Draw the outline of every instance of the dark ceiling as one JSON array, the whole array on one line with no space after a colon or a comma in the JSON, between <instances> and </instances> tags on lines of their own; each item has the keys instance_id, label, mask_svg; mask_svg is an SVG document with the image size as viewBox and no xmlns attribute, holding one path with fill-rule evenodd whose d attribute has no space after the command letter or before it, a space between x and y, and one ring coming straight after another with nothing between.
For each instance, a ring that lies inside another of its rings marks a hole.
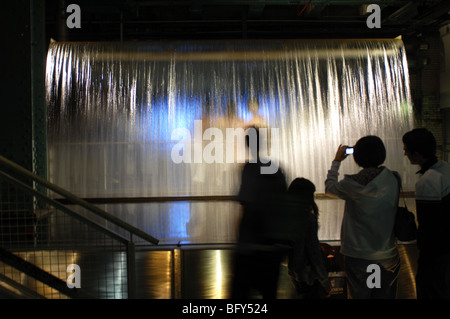
<instances>
[{"instance_id":1,"label":"dark ceiling","mask_svg":"<svg viewBox=\"0 0 450 319\"><path fill-rule=\"evenodd\" d=\"M184 0L122 0L87 0L81 1L47 0L46 5L46 26L47 36L58 41L137 41L167 39L230 39L247 38L251 39L274 38L382 38L416 34L427 31L436 31L441 26L450 21L450 0L429 0L419 1L397 0L372 1L354 0L308 0L298 1L276 0ZM81 29L68 29L65 22L70 13L66 12L67 5L73 3L78 4L81 10ZM369 28L366 22L371 12L366 12L369 4L378 4L381 10L381 28Z\"/></svg>"}]
</instances>

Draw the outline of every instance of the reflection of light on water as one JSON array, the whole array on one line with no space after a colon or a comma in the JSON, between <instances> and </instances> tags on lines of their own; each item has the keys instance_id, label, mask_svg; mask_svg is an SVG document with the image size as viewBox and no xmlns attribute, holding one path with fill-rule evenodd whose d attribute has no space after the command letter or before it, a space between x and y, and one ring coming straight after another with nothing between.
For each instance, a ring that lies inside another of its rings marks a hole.
<instances>
[{"instance_id":1,"label":"reflection of light on water","mask_svg":"<svg viewBox=\"0 0 450 319\"><path fill-rule=\"evenodd\" d=\"M416 280L415 280L417 269L417 248L416 244L400 244L397 245L401 261L401 266L398 281L399 288L397 298L404 299L417 299L416 290Z\"/></svg>"},{"instance_id":2,"label":"reflection of light on water","mask_svg":"<svg viewBox=\"0 0 450 319\"><path fill-rule=\"evenodd\" d=\"M408 256L404 259L405 267L405 273L407 273L409 281L411 284L413 289L410 290L414 292L416 291L416 284L415 277L416 275L413 269L413 266L410 259L408 255L405 256Z\"/></svg>"},{"instance_id":3,"label":"reflection of light on water","mask_svg":"<svg viewBox=\"0 0 450 319\"><path fill-rule=\"evenodd\" d=\"M117 262L115 259L112 266L113 270L114 278L113 280L114 284L113 295L112 299L119 299L123 298L124 292L124 287L126 287L127 272L125 267L123 266L127 265L127 261L126 257L127 257L125 253L122 253L117 256L119 260Z\"/></svg>"},{"instance_id":4,"label":"reflection of light on water","mask_svg":"<svg viewBox=\"0 0 450 319\"><path fill-rule=\"evenodd\" d=\"M184 272L186 286L189 286L186 296L193 298L220 299L226 299L228 295L230 267L229 256L230 250L218 249L212 250L208 249L204 250L192 251L188 253L184 254L184 262L190 264L189 270L185 273Z\"/></svg>"},{"instance_id":5,"label":"reflection of light on water","mask_svg":"<svg viewBox=\"0 0 450 319\"><path fill-rule=\"evenodd\" d=\"M189 221L190 217L190 206L189 202L180 202L176 203L173 203L170 208L169 214L170 226L169 233L167 234L169 238L176 238L181 239L188 238L187 230L186 229L186 225Z\"/></svg>"},{"instance_id":6,"label":"reflection of light on water","mask_svg":"<svg viewBox=\"0 0 450 319\"><path fill-rule=\"evenodd\" d=\"M61 281L66 281L70 273L67 272L67 266L71 264L79 264L79 253L72 251L61 251L57 250L43 251L38 251L20 252L16 254L21 258L37 266L46 272L58 277ZM67 296L55 289L40 281L35 279L27 274L9 266L0 265L0 272L4 275L13 279L18 282L24 287L25 291L29 289L36 294L35 298L58 299L67 299ZM19 291L19 296L23 293Z\"/></svg>"},{"instance_id":7,"label":"reflection of light on water","mask_svg":"<svg viewBox=\"0 0 450 319\"><path fill-rule=\"evenodd\" d=\"M173 276L172 269L173 271L173 259L171 251L153 251L149 252L143 252L141 253L144 258L142 263L136 266L140 275L137 283L138 289L138 294L139 298L158 299L169 299L173 297L171 292L172 288Z\"/></svg>"},{"instance_id":8,"label":"reflection of light on water","mask_svg":"<svg viewBox=\"0 0 450 319\"><path fill-rule=\"evenodd\" d=\"M220 299L224 298L223 297L223 288L224 290L223 283L222 264L221 256L221 252L220 250L216 250L216 255L215 253L216 261L216 284L215 288L216 290L215 294L215 298Z\"/></svg>"}]
</instances>

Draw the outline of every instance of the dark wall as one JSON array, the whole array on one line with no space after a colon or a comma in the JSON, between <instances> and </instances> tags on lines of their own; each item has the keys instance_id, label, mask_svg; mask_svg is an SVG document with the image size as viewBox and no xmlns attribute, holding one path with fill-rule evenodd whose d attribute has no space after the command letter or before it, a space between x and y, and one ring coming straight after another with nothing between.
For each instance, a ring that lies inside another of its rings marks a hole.
<instances>
[{"instance_id":1,"label":"dark wall","mask_svg":"<svg viewBox=\"0 0 450 319\"><path fill-rule=\"evenodd\" d=\"M409 68L411 92L415 116L415 126L428 128L435 135L438 146L438 156L442 158L443 136L443 123L440 102L441 48L441 40L439 31L431 31L402 37L405 45Z\"/></svg>"},{"instance_id":2,"label":"dark wall","mask_svg":"<svg viewBox=\"0 0 450 319\"><path fill-rule=\"evenodd\" d=\"M2 56L0 60L2 73L2 83L1 88L2 104L0 108L0 154L26 168L42 175L46 175L46 118L45 95L45 60L46 54L44 46L45 26L45 20L44 1L38 0L30 1L26 0L6 1L0 11L4 30Z\"/></svg>"}]
</instances>

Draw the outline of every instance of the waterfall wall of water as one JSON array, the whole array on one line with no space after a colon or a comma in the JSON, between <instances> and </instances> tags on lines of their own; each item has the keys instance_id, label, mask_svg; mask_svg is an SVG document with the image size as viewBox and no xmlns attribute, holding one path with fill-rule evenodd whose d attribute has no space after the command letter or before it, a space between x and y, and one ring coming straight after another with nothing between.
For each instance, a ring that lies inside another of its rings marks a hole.
<instances>
[{"instance_id":1,"label":"waterfall wall of water","mask_svg":"<svg viewBox=\"0 0 450 319\"><path fill-rule=\"evenodd\" d=\"M376 135L382 138L387 148L386 166L401 173L406 191L414 188L414 170L403 155L402 135L413 127L413 116L405 51L401 40L361 40L265 41L231 41L128 43L51 43L47 60L47 99L49 115L49 173L51 181L83 197L135 197L207 195L234 195L238 191L241 163L225 163L225 155L230 150L223 146L223 163L207 163L207 153L220 160L219 148L211 150L220 136L207 134L207 128L219 128L226 135L226 128L244 128L254 123L278 130L279 138L275 143L279 152L273 154L285 172L288 183L296 177L306 177L315 183L318 193L322 193L327 172L339 144L353 145L361 136ZM230 241L234 236L234 225L238 217L238 207L231 204L219 205L228 213L219 213L217 208L211 209L211 204L169 203L149 207L119 208L117 213L134 224L145 225L158 237L191 240L195 237L188 227L201 228L207 223L214 234L202 237L201 241ZM333 208L323 210L333 212L330 221L324 216L321 225L322 239L339 239L341 206L333 204ZM352 160L346 160L341 169L341 174L357 172L358 168ZM192 161L178 163L173 159L174 150ZM152 210L152 217L141 217L148 210ZM182 136L174 132L186 132Z\"/></svg>"}]
</instances>

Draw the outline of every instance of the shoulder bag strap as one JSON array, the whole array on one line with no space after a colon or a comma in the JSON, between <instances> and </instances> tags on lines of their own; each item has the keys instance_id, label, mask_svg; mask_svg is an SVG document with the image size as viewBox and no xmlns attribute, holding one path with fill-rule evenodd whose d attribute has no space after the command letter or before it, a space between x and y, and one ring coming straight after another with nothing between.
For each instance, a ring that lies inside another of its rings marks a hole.
<instances>
[{"instance_id":1,"label":"shoulder bag strap","mask_svg":"<svg viewBox=\"0 0 450 319\"><path fill-rule=\"evenodd\" d=\"M398 172L394 171L392 172L396 178L398 183L399 193L399 198L400 200L400 196L402 191L402 185L400 176ZM405 208L407 208L406 199L403 197L404 204Z\"/></svg>"}]
</instances>

